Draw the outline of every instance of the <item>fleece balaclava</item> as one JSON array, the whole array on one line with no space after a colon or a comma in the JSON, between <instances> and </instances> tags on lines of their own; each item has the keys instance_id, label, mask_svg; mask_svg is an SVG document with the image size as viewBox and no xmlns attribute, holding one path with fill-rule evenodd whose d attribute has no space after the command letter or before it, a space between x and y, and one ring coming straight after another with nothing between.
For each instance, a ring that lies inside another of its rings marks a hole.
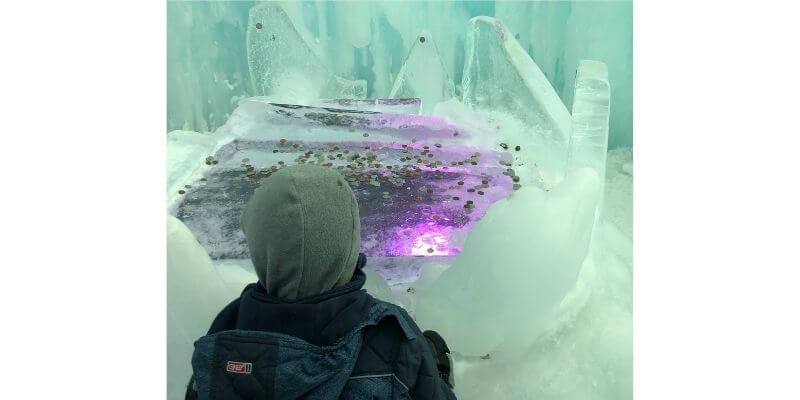
<instances>
[{"instance_id":1,"label":"fleece balaclava","mask_svg":"<svg viewBox=\"0 0 800 400\"><path fill-rule=\"evenodd\" d=\"M283 168L268 178L264 184L255 191L242 215L241 224L259 281L270 295L292 300L317 295L349 282L353 275L358 258L360 243L360 225L358 205L353 192L341 174L334 170L314 165L299 165Z\"/></svg>"}]
</instances>

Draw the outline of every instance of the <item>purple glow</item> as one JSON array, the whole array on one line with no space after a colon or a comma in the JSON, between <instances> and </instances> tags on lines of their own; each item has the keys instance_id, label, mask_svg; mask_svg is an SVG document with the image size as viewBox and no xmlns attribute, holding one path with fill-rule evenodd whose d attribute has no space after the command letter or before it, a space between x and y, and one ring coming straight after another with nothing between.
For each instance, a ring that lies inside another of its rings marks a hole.
<instances>
[{"instance_id":1,"label":"purple glow","mask_svg":"<svg viewBox=\"0 0 800 400\"><path fill-rule=\"evenodd\" d=\"M439 225L433 222L429 222L411 227L407 227L397 228L395 236L396 240L392 244L392 253L416 256L441 256L456 255L460 253L461 249L453 245L450 241L450 236L453 230L452 227Z\"/></svg>"}]
</instances>

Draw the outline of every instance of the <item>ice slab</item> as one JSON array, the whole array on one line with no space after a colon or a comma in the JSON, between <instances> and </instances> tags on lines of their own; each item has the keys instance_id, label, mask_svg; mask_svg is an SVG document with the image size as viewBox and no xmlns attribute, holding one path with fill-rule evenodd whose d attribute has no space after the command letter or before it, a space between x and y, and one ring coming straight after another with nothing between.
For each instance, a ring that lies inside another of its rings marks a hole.
<instances>
[{"instance_id":1,"label":"ice slab","mask_svg":"<svg viewBox=\"0 0 800 400\"><path fill-rule=\"evenodd\" d=\"M515 39L513 35L501 21L488 17L475 17L470 20L466 45L466 57L462 81L463 100L465 104L487 111L506 113L518 119L527 126L531 135L537 136L542 153L554 154L557 161L551 167L562 176L566 161L566 148L569 140L570 124L570 114L546 77Z\"/></svg>"},{"instance_id":2,"label":"ice slab","mask_svg":"<svg viewBox=\"0 0 800 400\"><path fill-rule=\"evenodd\" d=\"M308 103L309 106L365 111L401 114L418 114L420 110L421 100L418 98L394 98L390 99L325 99Z\"/></svg>"},{"instance_id":3,"label":"ice slab","mask_svg":"<svg viewBox=\"0 0 800 400\"><path fill-rule=\"evenodd\" d=\"M324 98L339 98L364 99L367 93L366 80L348 80L334 75L311 49L298 32L285 12L280 6L272 4L260 4L250 9L246 38L247 56L251 78L257 94L268 96L274 100L299 102L316 100Z\"/></svg>"},{"instance_id":4,"label":"ice slab","mask_svg":"<svg viewBox=\"0 0 800 400\"><path fill-rule=\"evenodd\" d=\"M605 175L609 127L610 103L610 86L608 80L607 66L603 62L588 60L582 60L579 64L575 80L574 100L572 110L572 130L570 138L567 169L572 170L585 167L594 169L604 181Z\"/></svg>"},{"instance_id":5,"label":"ice slab","mask_svg":"<svg viewBox=\"0 0 800 400\"><path fill-rule=\"evenodd\" d=\"M530 163L515 171L514 157L508 152L475 146L473 138L484 138L495 133L457 125L442 117L412 115L270 103L260 98L242 101L228 123L213 134L218 140L214 152L196 157L196 171L177 196L169 211L189 227L214 260L247 259L249 255L239 224L241 211L256 188L282 167L299 163L320 165L339 170L352 187L361 207L362 249L370 258L370 264L393 285L416 281L425 263L435 262L449 265L461 249L465 235L494 203L514 192L515 187L538 184L536 165Z\"/></svg>"},{"instance_id":6,"label":"ice slab","mask_svg":"<svg viewBox=\"0 0 800 400\"><path fill-rule=\"evenodd\" d=\"M420 326L439 331L448 341L449 346L464 354L479 355L491 354L494 360L511 359L519 356L520 350L528 348L557 321L561 302L574 287L588 252L601 183L595 170L585 168L574 171L549 192L533 187L522 188L511 196L496 203L469 233L462 251L450 268L419 292L414 314Z\"/></svg>"},{"instance_id":7,"label":"ice slab","mask_svg":"<svg viewBox=\"0 0 800 400\"><path fill-rule=\"evenodd\" d=\"M472 148L436 146L432 143L412 142L401 144L396 142L340 141L332 143L289 140L245 140L237 139L223 146L212 156L215 162L198 180L190 182L174 214L188 225L214 259L250 257L239 224L239 216L249 198L258 186L283 166L298 164L315 164L339 170L351 186L359 202L362 231L362 251L371 256L444 256L458 253L461 247L450 239L453 234L469 229L493 202L505 197L513 191L513 178L498 162L502 156L490 151L474 152Z\"/></svg>"},{"instance_id":8,"label":"ice slab","mask_svg":"<svg viewBox=\"0 0 800 400\"><path fill-rule=\"evenodd\" d=\"M422 31L412 45L408 55L396 78L389 96L390 98L417 97L421 99L422 104L421 113L426 115L430 114L436 104L454 97L455 90L453 82L430 32Z\"/></svg>"},{"instance_id":9,"label":"ice slab","mask_svg":"<svg viewBox=\"0 0 800 400\"><path fill-rule=\"evenodd\" d=\"M536 64L521 47L512 34L501 21L488 17L476 17L471 19L467 35L466 56L462 85L464 102L482 108L503 109L532 126L541 130L541 134L556 140L566 142L569 136L570 114L545 76Z\"/></svg>"},{"instance_id":10,"label":"ice slab","mask_svg":"<svg viewBox=\"0 0 800 400\"><path fill-rule=\"evenodd\" d=\"M217 135L264 140L286 138L297 140L327 141L334 140L358 140L367 129L372 140L391 141L399 139L436 138L441 144L450 143L463 143L470 138L472 134L444 118L331 107L324 107L276 103L264 96L242 100L228 122L216 132Z\"/></svg>"}]
</instances>

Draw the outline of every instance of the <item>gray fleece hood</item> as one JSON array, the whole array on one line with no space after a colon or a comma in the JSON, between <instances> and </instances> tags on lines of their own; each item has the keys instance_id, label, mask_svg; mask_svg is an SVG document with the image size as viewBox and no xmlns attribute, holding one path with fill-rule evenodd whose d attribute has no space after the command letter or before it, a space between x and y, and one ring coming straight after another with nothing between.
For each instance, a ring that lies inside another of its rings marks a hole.
<instances>
[{"instance_id":1,"label":"gray fleece hood","mask_svg":"<svg viewBox=\"0 0 800 400\"><path fill-rule=\"evenodd\" d=\"M360 243L360 225L357 201L351 189L340 173L330 169L313 165L299 165L283 168L268 178L264 184L255 191L242 214L241 223L259 282L272 295L292 300L317 295L349 282L353 275L358 258Z\"/></svg>"}]
</instances>

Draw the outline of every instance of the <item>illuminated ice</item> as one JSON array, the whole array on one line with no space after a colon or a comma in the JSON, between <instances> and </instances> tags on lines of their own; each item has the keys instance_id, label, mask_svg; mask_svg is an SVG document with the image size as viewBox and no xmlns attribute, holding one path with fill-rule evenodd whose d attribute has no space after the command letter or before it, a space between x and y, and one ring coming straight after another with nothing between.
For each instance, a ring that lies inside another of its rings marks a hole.
<instances>
[{"instance_id":1,"label":"illuminated ice","mask_svg":"<svg viewBox=\"0 0 800 400\"><path fill-rule=\"evenodd\" d=\"M288 99L309 101L326 98L363 99L367 94L366 81L360 80L352 81L333 75L306 43L281 7L273 4L261 4L250 9L247 32L247 57L252 81L257 94L268 96L276 101L284 101Z\"/></svg>"},{"instance_id":2,"label":"illuminated ice","mask_svg":"<svg viewBox=\"0 0 800 400\"><path fill-rule=\"evenodd\" d=\"M379 112L270 103L260 97L241 102L228 123L213 134L219 141L209 156L214 162L196 171L186 193L173 205L173 211L194 233L213 259L247 259L249 255L239 224L239 214L254 190L273 173L284 166L300 163L315 164L339 170L352 186L361 207L362 251L379 263L380 257L444 257L456 255L461 251L461 243L451 238L467 231L481 218L490 205L512 193L515 175L508 172L513 158L507 153L470 146L471 138L486 134L471 131L440 117L384 113ZM414 270L419 270L418 262L394 259ZM199 165L204 157L198 157L195 162Z\"/></svg>"}]
</instances>

